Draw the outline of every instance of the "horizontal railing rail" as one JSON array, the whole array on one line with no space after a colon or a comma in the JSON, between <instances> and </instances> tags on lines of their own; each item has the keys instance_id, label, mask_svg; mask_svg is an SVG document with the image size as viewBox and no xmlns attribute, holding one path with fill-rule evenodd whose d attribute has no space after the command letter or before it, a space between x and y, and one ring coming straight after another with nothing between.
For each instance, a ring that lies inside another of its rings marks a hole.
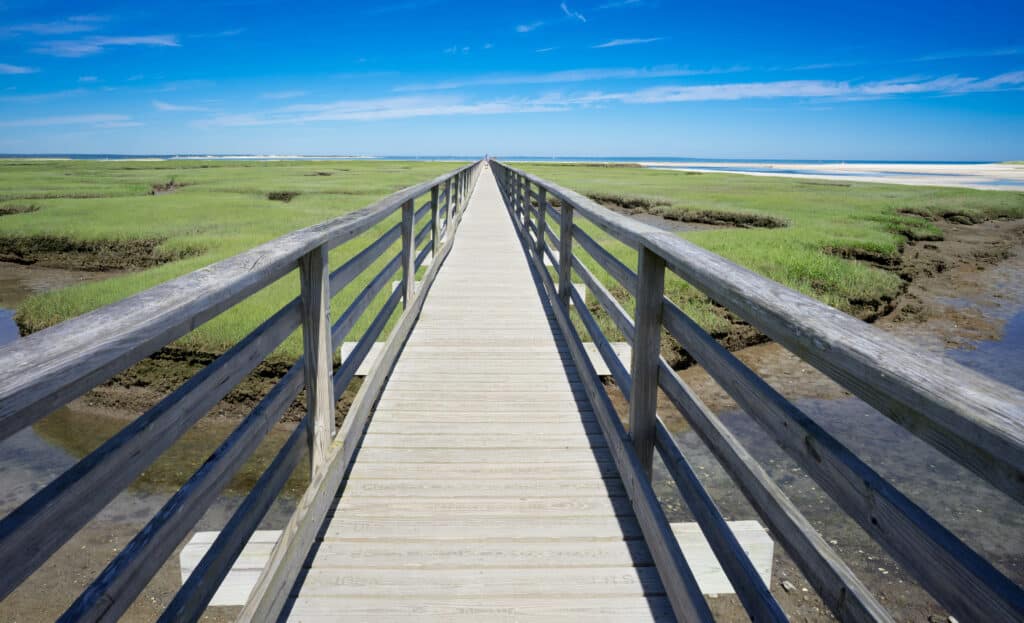
<instances>
[{"instance_id":1,"label":"horizontal railing rail","mask_svg":"<svg viewBox=\"0 0 1024 623\"><path fill-rule=\"evenodd\" d=\"M297 269L301 293L217 359L0 520L0 600L14 590L260 364L298 328L302 327L303 355L199 468L66 611L62 621L115 621L127 609L305 388L307 412L166 610L162 621L197 620L307 449L313 478L306 496L317 496L329 467L337 464L336 447L351 448L367 407L380 391L385 370L379 363L361 387L343 423L342 434L335 434L335 404L401 304L405 308L385 343L385 352L404 341L433 279L453 241L458 222L483 162L476 162L421 184L405 188L361 210L291 233L236 256L24 338L0 349L0 440L15 433ZM329 270L328 251L356 239L394 214L401 214L400 222L382 233L333 272ZM401 282L376 311L351 354L334 370L336 348L373 306L400 270ZM385 262L331 325L330 299L384 258ZM432 253L434 259L417 292L415 275ZM293 521L318 522L301 502ZM401 250L389 260L384 253L398 242ZM294 570L268 570L281 579Z\"/></svg>"},{"instance_id":2,"label":"horizontal railing rail","mask_svg":"<svg viewBox=\"0 0 1024 623\"><path fill-rule=\"evenodd\" d=\"M757 423L874 539L945 607L964 620L1024 620L1024 591L905 496L720 345L664 295L665 271L673 272L909 430L1019 502L1024 500L1024 394L946 360L924 354L901 340L665 232L610 211L575 192L493 160L491 164L515 221L546 286L550 284L552 302L564 332L579 337L570 320L570 308L590 336L630 406L628 440L648 478L654 450L659 452L748 612L757 619L770 618L778 609L655 410L657 390L661 389L707 445L827 604L841 621L891 621L888 613L739 442L660 356L660 336L665 329ZM570 285L575 273L633 349L630 370L621 363L583 298ZM589 223L638 252L636 272L593 239L582 223ZM633 297L636 306L633 318L574 250L577 246ZM584 378L593 403L608 400L600 383ZM666 557L658 565L661 576L686 575ZM581 348L571 347L580 372L590 367ZM558 285L543 266L545 257L552 263ZM678 598L681 613L696 598ZM651 510L634 500L638 514Z\"/></svg>"}]
</instances>

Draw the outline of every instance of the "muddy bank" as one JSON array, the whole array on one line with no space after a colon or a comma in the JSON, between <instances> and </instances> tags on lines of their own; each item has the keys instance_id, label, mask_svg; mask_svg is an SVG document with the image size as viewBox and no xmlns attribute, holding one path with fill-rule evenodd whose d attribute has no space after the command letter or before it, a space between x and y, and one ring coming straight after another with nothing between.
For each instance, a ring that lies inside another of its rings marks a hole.
<instances>
[{"instance_id":1,"label":"muddy bank","mask_svg":"<svg viewBox=\"0 0 1024 623\"><path fill-rule=\"evenodd\" d=\"M62 236L39 235L35 236L0 236L0 262L5 262L54 268L91 271L119 271L138 270L201 254L204 250L198 247L169 250L162 248L163 239L153 238L94 240L79 240Z\"/></svg>"},{"instance_id":2,"label":"muddy bank","mask_svg":"<svg viewBox=\"0 0 1024 623\"><path fill-rule=\"evenodd\" d=\"M655 217L670 223L681 223L721 227L758 228L775 228L787 226L784 221L767 215L732 212L717 210L696 210L675 206L667 200L621 195L590 194L590 198L604 206L617 212L640 218L638 220L644 221L644 217ZM685 231L688 229L676 229L676 231Z\"/></svg>"}]
</instances>

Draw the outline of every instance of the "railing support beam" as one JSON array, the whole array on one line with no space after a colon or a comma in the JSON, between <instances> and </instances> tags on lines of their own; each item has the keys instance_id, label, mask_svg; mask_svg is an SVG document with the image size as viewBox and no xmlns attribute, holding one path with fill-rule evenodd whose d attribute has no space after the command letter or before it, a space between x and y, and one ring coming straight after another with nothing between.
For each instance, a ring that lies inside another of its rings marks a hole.
<instances>
[{"instance_id":1,"label":"railing support beam","mask_svg":"<svg viewBox=\"0 0 1024 623\"><path fill-rule=\"evenodd\" d=\"M633 383L629 412L629 432L638 456L648 478L651 477L656 427L656 416L662 318L662 301L664 294L665 260L641 243L638 248L638 276L635 315L635 336L632 351L631 376Z\"/></svg>"},{"instance_id":2,"label":"railing support beam","mask_svg":"<svg viewBox=\"0 0 1024 623\"><path fill-rule=\"evenodd\" d=\"M537 237L536 241L536 252L543 258L545 243L544 237L546 218L547 190L541 185L539 192L538 204L536 214L536 225L537 229L536 233Z\"/></svg>"},{"instance_id":3,"label":"railing support beam","mask_svg":"<svg viewBox=\"0 0 1024 623\"><path fill-rule=\"evenodd\" d=\"M415 205L413 200L408 200L402 207L401 233L402 237L402 258L401 262L402 270L403 304L403 308L407 308L414 294L415 278L415 257L416 253L414 231Z\"/></svg>"},{"instance_id":4,"label":"railing support beam","mask_svg":"<svg viewBox=\"0 0 1024 623\"><path fill-rule=\"evenodd\" d=\"M299 264L300 271L304 352L303 356L306 393L308 438L312 473L316 473L323 464L334 435L333 357L329 313L329 273L328 252L325 246L320 246L301 258Z\"/></svg>"},{"instance_id":5,"label":"railing support beam","mask_svg":"<svg viewBox=\"0 0 1024 623\"><path fill-rule=\"evenodd\" d=\"M558 295L567 309L570 303L572 263L573 217L573 207L563 200L561 208L558 268Z\"/></svg>"},{"instance_id":6,"label":"railing support beam","mask_svg":"<svg viewBox=\"0 0 1024 623\"><path fill-rule=\"evenodd\" d=\"M434 186L431 190L431 202L432 236L432 257L437 258L441 244L441 228L440 211L438 203L439 197L439 186Z\"/></svg>"}]
</instances>

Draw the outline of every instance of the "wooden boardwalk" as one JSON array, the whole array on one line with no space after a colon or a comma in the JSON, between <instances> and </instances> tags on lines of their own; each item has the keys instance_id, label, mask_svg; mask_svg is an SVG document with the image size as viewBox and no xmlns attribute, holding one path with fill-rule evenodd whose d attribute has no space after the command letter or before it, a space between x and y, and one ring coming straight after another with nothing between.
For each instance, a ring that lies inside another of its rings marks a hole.
<instances>
[{"instance_id":1,"label":"wooden boardwalk","mask_svg":"<svg viewBox=\"0 0 1024 623\"><path fill-rule=\"evenodd\" d=\"M493 177L485 168L472 195L454 247L441 270L376 409L351 472L290 605L291 620L632 620L672 620L672 612L615 468L550 310L545 306Z\"/></svg>"}]
</instances>

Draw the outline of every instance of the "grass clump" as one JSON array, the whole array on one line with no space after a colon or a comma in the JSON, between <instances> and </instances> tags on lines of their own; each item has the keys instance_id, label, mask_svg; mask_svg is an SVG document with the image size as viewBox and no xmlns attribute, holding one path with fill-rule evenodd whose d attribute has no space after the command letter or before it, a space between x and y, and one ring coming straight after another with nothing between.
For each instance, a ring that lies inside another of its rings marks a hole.
<instances>
[{"instance_id":1,"label":"grass clump","mask_svg":"<svg viewBox=\"0 0 1024 623\"><path fill-rule=\"evenodd\" d=\"M942 239L938 221L973 222L998 218L1024 218L1024 193L863 183L823 183L777 177L706 173L695 177L657 169L568 166L544 163L522 164L524 170L607 203L611 200L668 218L699 219L732 227L683 232L678 235L747 268L851 314L869 319L902 291L903 282L895 270L907 241ZM736 320L681 279L671 274L666 281L666 293L709 332L721 336L737 332ZM636 268L636 253L581 217L575 221L631 268ZM609 286L614 281L587 257L588 267ZM602 327L616 336L609 322ZM633 305L622 296L628 310Z\"/></svg>"},{"instance_id":2,"label":"grass clump","mask_svg":"<svg viewBox=\"0 0 1024 623\"><path fill-rule=\"evenodd\" d=\"M75 269L119 270L107 279L28 297L16 312L22 329L35 331L84 313L247 250L289 232L357 210L390 193L459 167L459 163L378 161L338 162L164 161L147 162L54 160L44 161L0 160L0 205L32 203L40 210L0 218L0 258ZM181 338L172 346L183 351L217 354L224 352L299 293L297 270ZM398 250L398 242L376 263L331 301L332 317L336 317ZM397 222L397 214L329 254L332 268L339 266ZM301 336L297 331L272 355L271 362L284 362L302 355ZM388 294L387 287L346 340L360 336ZM295 192L287 204L267 198L284 187ZM156 185L172 185L175 191L151 194Z\"/></svg>"}]
</instances>

